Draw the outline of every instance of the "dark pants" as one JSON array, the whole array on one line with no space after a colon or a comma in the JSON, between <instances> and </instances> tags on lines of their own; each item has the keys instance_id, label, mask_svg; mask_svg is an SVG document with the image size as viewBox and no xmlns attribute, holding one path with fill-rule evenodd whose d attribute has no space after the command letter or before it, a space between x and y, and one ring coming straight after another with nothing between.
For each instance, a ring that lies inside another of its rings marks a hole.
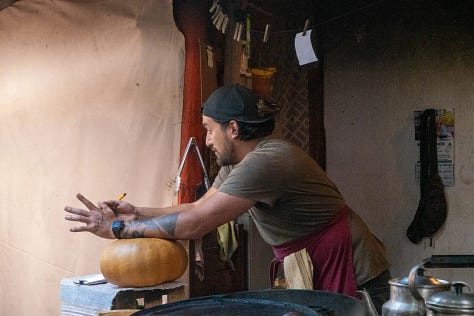
<instances>
[{"instance_id":1,"label":"dark pants","mask_svg":"<svg viewBox=\"0 0 474 316\"><path fill-rule=\"evenodd\" d=\"M385 302L389 300L390 296L390 287L388 282L391 278L389 270L383 272L373 279L357 287L360 290L366 289L369 294L372 301L377 311L380 316L382 313L382 306Z\"/></svg>"}]
</instances>

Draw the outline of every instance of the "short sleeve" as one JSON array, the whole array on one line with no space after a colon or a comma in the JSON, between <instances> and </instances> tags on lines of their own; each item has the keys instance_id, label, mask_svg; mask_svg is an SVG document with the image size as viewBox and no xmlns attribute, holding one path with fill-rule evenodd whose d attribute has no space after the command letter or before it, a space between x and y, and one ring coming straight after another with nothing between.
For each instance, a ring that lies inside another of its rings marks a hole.
<instances>
[{"instance_id":1,"label":"short sleeve","mask_svg":"<svg viewBox=\"0 0 474 316\"><path fill-rule=\"evenodd\" d=\"M272 206L279 196L281 192L282 183L285 183L286 174L285 176L286 169L281 167L280 157L276 156L270 156L260 152L252 152L245 157L239 164L234 167L220 187L219 191L232 195L246 198Z\"/></svg>"},{"instance_id":2,"label":"short sleeve","mask_svg":"<svg viewBox=\"0 0 474 316\"><path fill-rule=\"evenodd\" d=\"M213 188L219 189L219 188L225 180L231 171L233 167L234 166L224 166L220 168L218 173L212 185Z\"/></svg>"}]
</instances>

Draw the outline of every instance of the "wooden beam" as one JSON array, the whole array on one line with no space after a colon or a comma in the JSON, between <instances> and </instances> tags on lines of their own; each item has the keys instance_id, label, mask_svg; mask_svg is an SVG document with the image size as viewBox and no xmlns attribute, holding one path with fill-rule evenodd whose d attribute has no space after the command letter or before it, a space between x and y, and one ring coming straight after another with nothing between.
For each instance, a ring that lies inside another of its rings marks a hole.
<instances>
[{"instance_id":1,"label":"wooden beam","mask_svg":"<svg viewBox=\"0 0 474 316\"><path fill-rule=\"evenodd\" d=\"M173 4L174 18L178 28L183 34L185 38L185 64L184 75L183 98L182 123L181 132L180 157L183 157L184 152L189 141L190 137L195 137L201 151L201 153L204 149L204 130L202 127L202 122L200 110L202 105L200 59L200 43L205 43L207 32L207 9L202 0L174 0ZM203 174L199 160L196 154L190 154L189 159L184 166L181 175L181 185L178 197L178 203L186 203L195 201L198 188L202 185L203 179Z\"/></svg>"}]
</instances>

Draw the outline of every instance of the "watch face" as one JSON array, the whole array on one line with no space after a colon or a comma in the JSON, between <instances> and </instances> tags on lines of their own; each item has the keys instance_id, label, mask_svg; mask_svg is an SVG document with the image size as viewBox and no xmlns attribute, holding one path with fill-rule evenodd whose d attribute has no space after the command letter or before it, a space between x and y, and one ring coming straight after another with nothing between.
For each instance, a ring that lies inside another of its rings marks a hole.
<instances>
[{"instance_id":1,"label":"watch face","mask_svg":"<svg viewBox=\"0 0 474 316\"><path fill-rule=\"evenodd\" d=\"M123 227L124 226L123 221L114 221L112 224L112 231L114 235L117 239L121 239L121 230Z\"/></svg>"}]
</instances>

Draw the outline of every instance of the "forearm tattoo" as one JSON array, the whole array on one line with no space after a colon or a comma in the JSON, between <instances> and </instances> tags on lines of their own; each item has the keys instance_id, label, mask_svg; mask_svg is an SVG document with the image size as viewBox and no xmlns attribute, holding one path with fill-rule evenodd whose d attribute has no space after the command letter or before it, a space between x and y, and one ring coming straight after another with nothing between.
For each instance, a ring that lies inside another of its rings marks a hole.
<instances>
[{"instance_id":1,"label":"forearm tattoo","mask_svg":"<svg viewBox=\"0 0 474 316\"><path fill-rule=\"evenodd\" d=\"M178 212L173 214L165 215L160 217L144 220L138 220L127 222L122 232L122 238L143 238L149 236L163 236L161 238L171 238L175 237L175 232L176 224L178 217Z\"/></svg>"}]
</instances>

